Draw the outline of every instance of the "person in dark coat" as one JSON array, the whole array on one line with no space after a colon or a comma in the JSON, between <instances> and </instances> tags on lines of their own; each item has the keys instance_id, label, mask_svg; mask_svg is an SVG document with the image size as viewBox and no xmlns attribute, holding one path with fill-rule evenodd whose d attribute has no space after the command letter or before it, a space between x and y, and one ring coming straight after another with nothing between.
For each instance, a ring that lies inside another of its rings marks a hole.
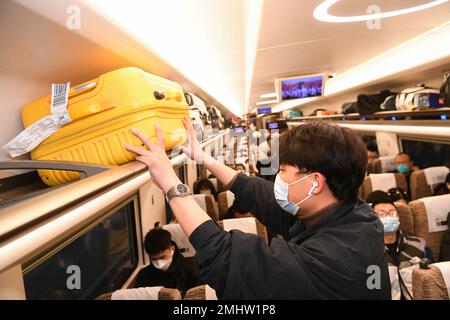
<instances>
[{"instance_id":1,"label":"person in dark coat","mask_svg":"<svg viewBox=\"0 0 450 320\"><path fill-rule=\"evenodd\" d=\"M153 180L169 197L169 203L180 224L196 250L202 277L216 292L219 299L391 299L390 284L385 254L383 226L368 204L357 199L358 189L362 183L367 167L367 154L364 142L350 129L322 122L311 122L303 124L282 135L280 142L280 170L274 183L258 177L247 177L220 163L203 151L188 120L184 119L184 125L187 131L188 143L182 148L190 158L202 163L226 186L233 192L244 210L249 211L271 231L282 235L284 239L273 239L269 247L260 236L235 230L228 232L220 229L198 205L175 174L165 152L163 133L159 126L155 125L158 141L156 146L144 135L136 130L131 131L147 146L148 150L126 145L125 149L138 155L136 159L147 165ZM175 189L184 191L176 195L172 195Z\"/></svg>"},{"instance_id":2,"label":"person in dark coat","mask_svg":"<svg viewBox=\"0 0 450 320\"><path fill-rule=\"evenodd\" d=\"M177 288L184 295L188 289L203 284L199 274L198 266L196 265L195 261L184 258L177 246L172 240L169 232L161 228L157 227L148 232L145 238L144 245L145 249L149 256L151 261L150 265L140 270L134 287L141 287L162 286L166 288Z\"/></svg>"},{"instance_id":3,"label":"person in dark coat","mask_svg":"<svg viewBox=\"0 0 450 320\"><path fill-rule=\"evenodd\" d=\"M413 299L410 278L404 276L402 271L414 266L418 266L422 259L428 259L429 264L433 262L431 250L424 239L412 234L408 234L401 230L401 226L399 216L392 195L380 190L376 190L369 194L366 199L367 203L371 204L374 211L378 216L383 224L385 249L387 254L387 262L392 274L397 274L390 278L391 282L392 299L396 300L401 299L406 299L410 300ZM399 197L394 194L395 199Z\"/></svg>"}]
</instances>

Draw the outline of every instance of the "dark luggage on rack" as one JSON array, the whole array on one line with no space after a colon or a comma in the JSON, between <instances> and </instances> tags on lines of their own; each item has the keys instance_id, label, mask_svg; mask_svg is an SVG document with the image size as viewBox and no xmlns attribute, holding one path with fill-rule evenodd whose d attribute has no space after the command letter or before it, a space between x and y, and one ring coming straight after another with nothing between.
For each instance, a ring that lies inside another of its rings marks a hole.
<instances>
[{"instance_id":1,"label":"dark luggage on rack","mask_svg":"<svg viewBox=\"0 0 450 320\"><path fill-rule=\"evenodd\" d=\"M344 103L341 108L341 113L344 114L358 113L357 103L355 102L346 102L348 103Z\"/></svg>"},{"instance_id":2,"label":"dark luggage on rack","mask_svg":"<svg viewBox=\"0 0 450 320\"><path fill-rule=\"evenodd\" d=\"M392 95L396 94L388 90L384 90L377 94L362 94L358 95L357 100L357 105L358 111L360 115L365 115L372 114L376 112L381 111L380 105L386 100L386 98Z\"/></svg>"}]
</instances>

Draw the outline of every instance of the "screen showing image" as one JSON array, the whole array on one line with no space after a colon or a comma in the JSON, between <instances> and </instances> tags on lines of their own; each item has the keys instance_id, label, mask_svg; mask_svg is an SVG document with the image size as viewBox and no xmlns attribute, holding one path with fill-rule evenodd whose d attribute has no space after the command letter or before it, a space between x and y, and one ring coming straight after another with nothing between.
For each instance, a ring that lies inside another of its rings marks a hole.
<instances>
[{"instance_id":1,"label":"screen showing image","mask_svg":"<svg viewBox=\"0 0 450 320\"><path fill-rule=\"evenodd\" d=\"M277 122L273 122L275 123L269 123L268 125L268 129L278 129L279 127Z\"/></svg>"},{"instance_id":2,"label":"screen showing image","mask_svg":"<svg viewBox=\"0 0 450 320\"><path fill-rule=\"evenodd\" d=\"M244 127L235 127L234 129L235 133L245 133Z\"/></svg>"},{"instance_id":3,"label":"screen showing image","mask_svg":"<svg viewBox=\"0 0 450 320\"><path fill-rule=\"evenodd\" d=\"M271 108L269 107L266 107L262 108L258 108L257 111L258 114L270 114L271 112Z\"/></svg>"},{"instance_id":4,"label":"screen showing image","mask_svg":"<svg viewBox=\"0 0 450 320\"><path fill-rule=\"evenodd\" d=\"M311 76L309 77L303 77L281 80L281 100L297 99L304 98L322 96L323 76Z\"/></svg>"}]
</instances>

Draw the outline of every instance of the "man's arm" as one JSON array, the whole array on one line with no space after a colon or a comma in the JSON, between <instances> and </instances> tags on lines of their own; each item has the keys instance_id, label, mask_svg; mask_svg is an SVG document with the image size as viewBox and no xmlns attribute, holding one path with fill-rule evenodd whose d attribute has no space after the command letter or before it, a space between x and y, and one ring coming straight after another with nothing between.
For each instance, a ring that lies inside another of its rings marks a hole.
<instances>
[{"instance_id":1,"label":"man's arm","mask_svg":"<svg viewBox=\"0 0 450 320\"><path fill-rule=\"evenodd\" d=\"M243 174L239 174L234 181L230 189L234 194L240 205L240 209L250 212L268 228L273 233L282 235L286 239L290 239L289 230L298 220L298 218L282 210L282 209L275 200L273 183L259 177L249 177Z\"/></svg>"},{"instance_id":2,"label":"man's arm","mask_svg":"<svg viewBox=\"0 0 450 320\"><path fill-rule=\"evenodd\" d=\"M214 222L208 221L203 224L191 234L190 241L196 250L202 277L206 283L216 290L217 296L221 299L312 299L323 298L322 293L335 290L331 288L347 288L352 281L352 274L346 264L338 260L334 254L326 249L329 244L320 242L304 246L289 243L283 240L274 239L269 248L262 238L256 235L234 230L226 232L218 228ZM339 298L339 293L336 289L335 297L331 291L327 297Z\"/></svg>"}]
</instances>

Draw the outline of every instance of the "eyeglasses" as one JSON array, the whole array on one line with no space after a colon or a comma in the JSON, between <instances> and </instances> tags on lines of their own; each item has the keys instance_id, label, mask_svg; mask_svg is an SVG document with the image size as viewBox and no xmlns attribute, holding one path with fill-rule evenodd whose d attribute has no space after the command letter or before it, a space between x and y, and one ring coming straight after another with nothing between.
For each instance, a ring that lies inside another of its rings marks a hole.
<instances>
[{"instance_id":1,"label":"eyeglasses","mask_svg":"<svg viewBox=\"0 0 450 320\"><path fill-rule=\"evenodd\" d=\"M385 211L383 210L379 210L375 212L377 213L377 214L380 218L384 218L388 216L395 218L399 217L398 216L398 214L396 210Z\"/></svg>"}]
</instances>

